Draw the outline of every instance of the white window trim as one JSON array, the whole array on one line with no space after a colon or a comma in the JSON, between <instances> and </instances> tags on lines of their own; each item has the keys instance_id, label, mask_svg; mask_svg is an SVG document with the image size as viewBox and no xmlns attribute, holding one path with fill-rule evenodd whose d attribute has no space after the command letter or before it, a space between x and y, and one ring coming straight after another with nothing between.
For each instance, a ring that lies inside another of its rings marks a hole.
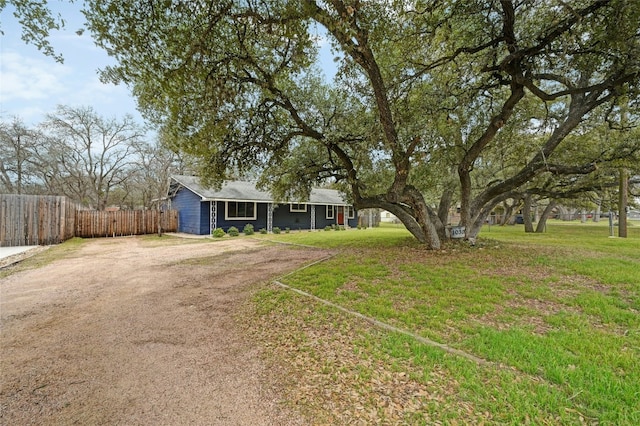
<instances>
[{"instance_id":1,"label":"white window trim","mask_svg":"<svg viewBox=\"0 0 640 426\"><path fill-rule=\"evenodd\" d=\"M299 203L290 203L290 212L295 213L303 213L307 212L307 204ZM292 206L295 204L296 204L299 206L303 205L304 209L296 209Z\"/></svg>"},{"instance_id":2,"label":"white window trim","mask_svg":"<svg viewBox=\"0 0 640 426\"><path fill-rule=\"evenodd\" d=\"M225 204L225 220L229 221L240 220L256 220L257 218L257 207L256 202L250 203L252 202L236 201L226 201ZM251 217L229 217L228 210L228 206L230 202L240 203L253 204L253 209L254 215Z\"/></svg>"},{"instance_id":3,"label":"white window trim","mask_svg":"<svg viewBox=\"0 0 640 426\"><path fill-rule=\"evenodd\" d=\"M347 206L344 208L346 208L348 212L347 217L349 219L354 219L355 217L355 209L351 206Z\"/></svg>"},{"instance_id":4,"label":"white window trim","mask_svg":"<svg viewBox=\"0 0 640 426\"><path fill-rule=\"evenodd\" d=\"M334 205L327 205L326 208L326 219L334 219L335 217L335 211L336 209ZM331 211L331 215L329 214Z\"/></svg>"}]
</instances>

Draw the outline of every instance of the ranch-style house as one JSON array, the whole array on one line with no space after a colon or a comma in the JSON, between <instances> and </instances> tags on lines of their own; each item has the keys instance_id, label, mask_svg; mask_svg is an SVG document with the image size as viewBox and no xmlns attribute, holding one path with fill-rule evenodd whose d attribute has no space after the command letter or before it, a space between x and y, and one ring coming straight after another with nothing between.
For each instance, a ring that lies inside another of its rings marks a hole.
<instances>
[{"instance_id":1,"label":"ranch-style house","mask_svg":"<svg viewBox=\"0 0 640 426\"><path fill-rule=\"evenodd\" d=\"M255 230L265 229L270 232L275 228L297 230L310 230L321 229L332 225L350 227L357 227L357 217L355 209L346 202L339 191L330 189L313 188L308 201L276 201L268 192L257 190L254 182L240 181L229 181L224 183L220 190L204 187L196 176L173 175L171 178L170 195L171 208L178 211L178 232L202 235L207 235L217 228L221 228L226 231L233 225L241 231L246 224L252 224Z\"/></svg>"}]
</instances>

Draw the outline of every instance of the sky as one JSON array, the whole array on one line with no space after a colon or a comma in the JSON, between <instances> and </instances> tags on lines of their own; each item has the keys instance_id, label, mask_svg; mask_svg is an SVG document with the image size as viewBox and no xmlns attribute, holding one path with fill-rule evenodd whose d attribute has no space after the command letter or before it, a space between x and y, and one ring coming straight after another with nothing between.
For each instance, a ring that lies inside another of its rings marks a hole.
<instances>
[{"instance_id":1,"label":"sky","mask_svg":"<svg viewBox=\"0 0 640 426\"><path fill-rule=\"evenodd\" d=\"M21 39L21 28L13 14L13 7L9 4L0 14L0 27L4 33L0 38L0 120L7 122L18 116L27 126L36 125L46 120L46 114L53 113L58 105L77 107L91 106L100 117L122 119L126 113L132 115L136 121L143 125L143 120L136 108L136 102L125 85L102 84L99 79L98 70L116 62L104 51L96 46L87 30L80 36L75 32L83 26L84 18L80 12L82 2L71 3L58 0L50 0L48 3L55 15L60 14L65 21L65 28L61 31L52 31L49 40L57 54L63 54L64 64L57 63L53 58L46 56L34 46L25 44ZM321 52L322 60L329 68L333 67L333 56L325 42ZM336 71L329 71L330 75Z\"/></svg>"},{"instance_id":2,"label":"sky","mask_svg":"<svg viewBox=\"0 0 640 426\"><path fill-rule=\"evenodd\" d=\"M125 114L130 114L142 124L142 118L136 109L136 103L126 86L100 83L98 69L115 63L106 53L95 45L88 31L79 37L75 31L83 27L84 18L80 12L81 4L55 1L49 1L49 6L65 20L65 30L51 32L50 41L55 51L64 57L64 64L57 63L53 58L46 56L34 46L25 44L21 39L21 28L13 14L13 7L9 5L0 13L0 26L5 35L0 35L0 117L2 121L11 121L16 115L27 125L35 125L45 120L46 114L55 112L57 105L93 107L97 114L105 118L123 118Z\"/></svg>"}]
</instances>

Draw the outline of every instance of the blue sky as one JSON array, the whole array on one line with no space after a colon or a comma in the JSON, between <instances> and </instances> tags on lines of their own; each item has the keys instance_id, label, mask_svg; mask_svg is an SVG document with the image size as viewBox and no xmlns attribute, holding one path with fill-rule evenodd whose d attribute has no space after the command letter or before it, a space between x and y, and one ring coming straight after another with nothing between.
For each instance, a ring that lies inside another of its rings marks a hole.
<instances>
[{"instance_id":1,"label":"blue sky","mask_svg":"<svg viewBox=\"0 0 640 426\"><path fill-rule=\"evenodd\" d=\"M79 37L75 31L82 27L84 20L80 12L81 4L56 1L49 1L50 7L62 16L66 23L64 31L55 31L51 34L50 41L57 53L63 54L64 64L59 64L39 51L34 46L25 44L21 39L21 28L13 14L13 8L9 4L0 15L1 28L5 35L0 35L0 117L2 121L9 121L18 116L28 125L34 125L44 121L46 113L54 113L57 105L78 106L92 106L99 115L108 118L122 118L127 112L142 124L142 119L136 108L136 104L127 87L100 83L97 70L114 62L106 53L95 45L88 32Z\"/></svg>"},{"instance_id":2,"label":"blue sky","mask_svg":"<svg viewBox=\"0 0 640 426\"><path fill-rule=\"evenodd\" d=\"M46 56L35 47L24 43L21 39L21 28L13 14L13 7L9 4L0 15L0 26L5 35L0 35L0 121L11 121L15 115L22 119L26 125L35 125L45 120L46 114L55 112L57 105L77 106L91 106L101 117L121 119L125 114L131 114L141 125L144 121L136 109L136 103L126 86L101 83L98 76L98 70L115 62L102 50L95 45L88 31L80 37L75 31L83 27L84 18L80 12L82 2L71 3L57 0L50 0L48 4L55 14L60 14L65 21L65 28L61 31L53 31L49 39L56 52L63 55L65 63L59 64L52 58ZM321 52L322 62L332 75L335 71L331 53L325 43L325 47Z\"/></svg>"}]
</instances>

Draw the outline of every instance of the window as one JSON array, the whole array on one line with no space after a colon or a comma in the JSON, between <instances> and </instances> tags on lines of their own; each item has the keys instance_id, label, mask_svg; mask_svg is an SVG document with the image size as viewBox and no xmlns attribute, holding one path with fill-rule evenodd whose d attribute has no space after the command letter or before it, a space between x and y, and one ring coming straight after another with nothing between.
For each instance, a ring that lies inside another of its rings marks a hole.
<instances>
[{"instance_id":1,"label":"window","mask_svg":"<svg viewBox=\"0 0 640 426\"><path fill-rule=\"evenodd\" d=\"M256 220L256 203L252 202L241 202L227 201L226 204L226 211L225 218L228 220Z\"/></svg>"},{"instance_id":2,"label":"window","mask_svg":"<svg viewBox=\"0 0 640 426\"><path fill-rule=\"evenodd\" d=\"M306 212L307 210L307 205L305 204L294 203L290 203L290 212Z\"/></svg>"},{"instance_id":3,"label":"window","mask_svg":"<svg viewBox=\"0 0 640 426\"><path fill-rule=\"evenodd\" d=\"M355 218L355 210L352 206L348 206L346 207L347 211L347 216L350 220L351 219Z\"/></svg>"},{"instance_id":4,"label":"window","mask_svg":"<svg viewBox=\"0 0 640 426\"><path fill-rule=\"evenodd\" d=\"M326 219L334 219L335 217L335 206L331 205L327 205L326 208Z\"/></svg>"}]
</instances>

